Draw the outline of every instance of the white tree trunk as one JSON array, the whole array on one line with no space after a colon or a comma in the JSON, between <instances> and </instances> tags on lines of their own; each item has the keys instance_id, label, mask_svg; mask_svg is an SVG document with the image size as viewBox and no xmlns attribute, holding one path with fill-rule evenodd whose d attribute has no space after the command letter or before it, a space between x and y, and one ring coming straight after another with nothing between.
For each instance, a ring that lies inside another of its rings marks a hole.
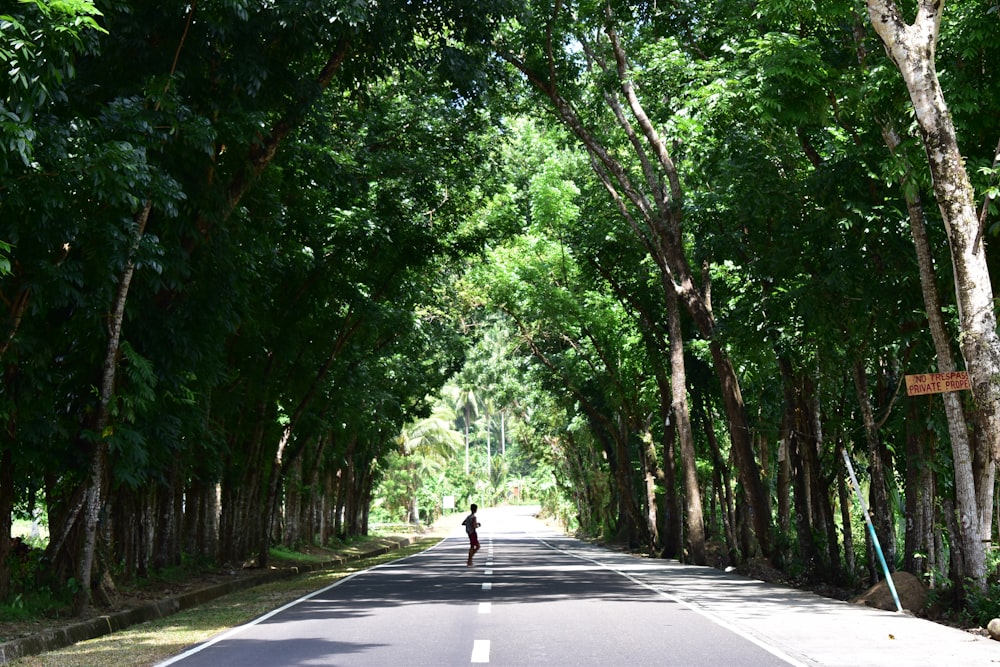
<instances>
[{"instance_id":1,"label":"white tree trunk","mask_svg":"<svg viewBox=\"0 0 1000 667\"><path fill-rule=\"evenodd\" d=\"M950 337L941 312L941 305L936 285L932 254L927 235L923 207L918 194L907 193L906 199L911 231L917 256L924 302L930 331L935 348L939 372L945 373L959 370L953 359ZM966 422L959 395L955 391L941 394L945 408L952 448L956 502L960 516L983 516L976 491L972 452ZM980 535L989 534L988 530L966 530L963 525L963 535L959 536L963 545L962 551L964 555L962 577L972 577L981 586L985 584L985 556ZM882 131L889 151L895 154L901 142L895 130L887 126ZM902 184L905 190L910 177L907 169Z\"/></svg>"},{"instance_id":2,"label":"white tree trunk","mask_svg":"<svg viewBox=\"0 0 1000 667\"><path fill-rule=\"evenodd\" d=\"M83 539L78 552L77 575L79 588L74 601L74 611L80 615L91 603L91 590L94 559L97 540L97 525L101 506L104 501L104 487L107 475L107 457L108 447L106 430L110 424L111 408L114 392L126 302L135 267L134 257L141 242L151 209L152 202L148 200L139 214L128 252L128 257L118 285L108 322L108 341L102 369L98 409L91 427L99 439L91 455L89 480L83 508Z\"/></svg>"},{"instance_id":3,"label":"white tree trunk","mask_svg":"<svg viewBox=\"0 0 1000 667\"><path fill-rule=\"evenodd\" d=\"M689 551L687 562L697 565L707 564L706 539L702 500L697 474L696 452L687 396L686 371L683 350L683 340L678 298L668 284L666 288L670 348L672 404L673 412L677 425L685 494L686 528L686 540Z\"/></svg>"},{"instance_id":4,"label":"white tree trunk","mask_svg":"<svg viewBox=\"0 0 1000 667\"><path fill-rule=\"evenodd\" d=\"M974 194L958 145L955 130L935 69L935 57L943 0L920 0L916 18L912 25L905 22L894 0L868 0L869 16L889 55L903 76L913 105L933 178L934 191L946 228L953 265L956 299L959 310L961 348L969 374L976 403L977 419L994 461L1000 459L1000 341L997 336L992 289L984 250L981 244ZM992 498L980 495L979 501L960 502L960 506L976 507L975 517L963 510L959 518L962 532L969 531L965 544L982 550L982 539L988 539L990 534L982 529L990 524L989 510ZM970 571L968 575L982 585L986 573ZM969 560L982 562L981 556L966 554ZM972 563L966 563L973 568L982 568Z\"/></svg>"}]
</instances>

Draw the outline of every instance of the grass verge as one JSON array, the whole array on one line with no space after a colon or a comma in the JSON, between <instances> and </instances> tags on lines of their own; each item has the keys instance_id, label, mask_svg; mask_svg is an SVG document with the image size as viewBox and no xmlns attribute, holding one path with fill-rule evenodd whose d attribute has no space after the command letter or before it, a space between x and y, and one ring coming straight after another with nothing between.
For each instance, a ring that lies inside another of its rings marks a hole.
<instances>
[{"instance_id":1,"label":"grass verge","mask_svg":"<svg viewBox=\"0 0 1000 667\"><path fill-rule=\"evenodd\" d=\"M330 585L354 572L419 553L440 540L429 537L383 555L352 562L323 571L310 573L297 578L268 584L231 594L163 619L141 624L127 630L77 644L60 650L19 659L7 664L17 667L118 667L125 665L136 667L152 666L177 654L230 628L244 624L272 610L307 594Z\"/></svg>"}]
</instances>

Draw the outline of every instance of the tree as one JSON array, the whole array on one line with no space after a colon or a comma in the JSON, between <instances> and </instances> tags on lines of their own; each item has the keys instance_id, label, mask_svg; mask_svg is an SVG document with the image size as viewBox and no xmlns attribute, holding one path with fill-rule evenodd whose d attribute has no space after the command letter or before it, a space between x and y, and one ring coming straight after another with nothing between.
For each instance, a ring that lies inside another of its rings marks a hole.
<instances>
[{"instance_id":1,"label":"tree","mask_svg":"<svg viewBox=\"0 0 1000 667\"><path fill-rule=\"evenodd\" d=\"M644 9L611 5L577 9L542 2L531 15L538 21L522 34L510 35L501 47L501 56L522 74L589 153L596 174L619 209L624 223L643 243L662 274L664 290L674 290L709 345L722 392L737 469L753 529L753 540L743 545L746 553L769 553L771 512L769 496L761 481L737 372L718 334L707 276L697 277L688 256L682 223L685 205L681 178L667 140L643 104L636 68L629 49L642 47L644 31L654 29ZM576 99L576 74L582 70L593 75L595 85L586 92L590 99ZM586 118L581 109L603 110L603 120ZM580 49L555 47L560 44L579 45ZM629 161L618 159L619 145Z\"/></svg>"},{"instance_id":2,"label":"tree","mask_svg":"<svg viewBox=\"0 0 1000 667\"><path fill-rule=\"evenodd\" d=\"M395 477L404 476L403 485L407 495L407 519L409 523L420 524L420 514L418 495L420 489L428 478L441 472L443 467L462 446L462 436L454 430L455 416L453 408L442 400L438 400L435 404L432 414L403 430L399 437L402 448L403 464L391 470L389 474Z\"/></svg>"},{"instance_id":3,"label":"tree","mask_svg":"<svg viewBox=\"0 0 1000 667\"><path fill-rule=\"evenodd\" d=\"M4 172L1 235L12 246L10 275L4 276L4 417L11 442L39 442L53 535L49 550L57 585L73 576L81 585L77 608L89 604L92 587L119 547L139 572L150 561L142 524L128 517L155 514L156 560L180 561L180 508L199 508L222 480L224 557L243 560L250 546L265 560L283 477L300 452L336 451L353 473L348 498L354 505L351 529L362 529L374 458L388 454L387 426L410 419L431 386L453 366L454 343L446 335L425 346L443 327L412 312L442 266L469 251L488 230L460 231L458 213L484 180L462 177L483 164L464 139L489 123L475 102L485 75L481 57L499 5L464 14L442 4L363 7L332 1L271 4L126 3L104 8L105 38L86 43L85 56L74 63L78 79L34 110L35 139L16 173ZM298 235L295 223L314 215L320 227L332 217L309 210L326 175L340 186L330 211L348 212L339 231L358 225L352 233ZM324 431L351 376L372 379L353 416L386 415L338 432L337 443ZM345 180L285 158L309 124ZM5 19L3 54L15 40L22 54L34 48L20 34L28 22ZM332 133L315 132L316 126L332 120L352 141L342 154ZM50 433L35 430L33 404L48 405ZM13 487L39 484L17 461ZM406 106L405 70L424 103ZM419 109L422 120L433 105L439 116L402 134ZM234 525L252 526L236 546L229 541ZM372 259L379 257L405 260L383 272ZM401 349L422 360L404 373ZM69 63L69 54L53 47L49 63ZM305 347L284 349L281 332ZM88 2L57 3L57 9L91 7ZM67 35L64 23L55 23L51 35ZM415 169L413 158L424 153L428 162ZM98 511L118 519L97 524ZM309 282L332 277L325 290ZM228 495L240 478L249 484ZM392 113L374 113L375 102Z\"/></svg>"},{"instance_id":4,"label":"tree","mask_svg":"<svg viewBox=\"0 0 1000 667\"><path fill-rule=\"evenodd\" d=\"M66 98L66 84L74 75L74 57L91 49L97 34L106 32L98 23L96 17L103 16L91 0L64 0L57 2L46 0L22 0L7 13L0 15L0 58L10 79L0 103L0 170L5 171L13 166L10 159L27 167L33 160L33 144L40 130L36 125L36 115Z\"/></svg>"},{"instance_id":5,"label":"tree","mask_svg":"<svg viewBox=\"0 0 1000 667\"><path fill-rule=\"evenodd\" d=\"M8 198L16 176L30 171L34 156L33 145L42 129L36 124L36 116L65 99L67 86L74 73L74 57L91 49L97 33L104 32L95 19L100 13L89 0L69 0L52 4L41 0L26 0L0 17L0 58L10 79L0 99L0 192ZM1 438L0 443L0 464L5 469L0 478L0 600L6 599L10 592L10 574L8 558L10 546L11 518L18 480L15 468L23 465L14 442ZM15 382L16 366L7 359L7 352L29 307L30 297L26 291L3 301L8 307L8 325L0 336L0 356L5 384ZM14 236L7 236L9 229L0 232L0 278L12 274L10 253ZM17 431L17 415L5 400L0 415L4 433L11 434ZM0 199L0 211L5 216L16 215L17 204L7 211Z\"/></svg>"},{"instance_id":6,"label":"tree","mask_svg":"<svg viewBox=\"0 0 1000 667\"><path fill-rule=\"evenodd\" d=\"M935 69L935 55L945 3L926 0L919 2L913 23L907 23L894 0L869 0L867 4L872 24L885 45L887 53L902 75L911 99L931 172L935 195L947 232L953 267L960 322L960 340L977 404L977 422L981 433L988 439L994 463L1000 460L1000 358L992 289L983 240L982 226L977 213L973 190L958 143L955 128ZM990 535L993 484L991 476L983 497L984 507L972 494L975 489L964 483L958 501L963 512L959 522L969 576L981 590L985 585L985 562L982 546L982 537Z\"/></svg>"},{"instance_id":7,"label":"tree","mask_svg":"<svg viewBox=\"0 0 1000 667\"><path fill-rule=\"evenodd\" d=\"M452 392L455 411L461 415L463 427L465 456L465 474L468 475L470 470L469 463L470 431L474 418L478 416L479 410L479 400L476 390L473 386L467 384L464 386L458 387Z\"/></svg>"}]
</instances>

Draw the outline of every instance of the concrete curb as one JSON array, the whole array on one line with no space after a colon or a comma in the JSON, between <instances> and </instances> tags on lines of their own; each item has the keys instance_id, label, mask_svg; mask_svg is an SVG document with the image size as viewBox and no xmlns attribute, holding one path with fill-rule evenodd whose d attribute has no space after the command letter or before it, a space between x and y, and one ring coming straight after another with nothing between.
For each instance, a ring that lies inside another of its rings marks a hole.
<instances>
[{"instance_id":1,"label":"concrete curb","mask_svg":"<svg viewBox=\"0 0 1000 667\"><path fill-rule=\"evenodd\" d=\"M263 572L259 575L217 584L153 602L146 605L95 617L60 628L0 643L0 665L4 665L13 660L62 648L83 641L96 638L122 630L137 624L166 617L234 592L298 576L307 573L331 568L351 562L382 555L414 543L420 536L391 536L384 539L395 541L393 545L378 548L351 556L341 557L318 563Z\"/></svg>"}]
</instances>

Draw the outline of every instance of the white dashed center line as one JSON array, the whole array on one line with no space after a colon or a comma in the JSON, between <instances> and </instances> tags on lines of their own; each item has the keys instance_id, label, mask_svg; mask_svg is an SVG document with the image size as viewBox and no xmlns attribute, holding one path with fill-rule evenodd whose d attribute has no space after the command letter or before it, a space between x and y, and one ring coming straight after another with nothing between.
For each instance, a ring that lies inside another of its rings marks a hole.
<instances>
[{"instance_id":1,"label":"white dashed center line","mask_svg":"<svg viewBox=\"0 0 1000 667\"><path fill-rule=\"evenodd\" d=\"M489 663L490 641L488 640L475 640L474 643L471 659L471 663Z\"/></svg>"},{"instance_id":2,"label":"white dashed center line","mask_svg":"<svg viewBox=\"0 0 1000 667\"><path fill-rule=\"evenodd\" d=\"M490 645L490 640L478 639L474 641L471 659L471 663L489 663ZM492 613L492 602L480 602L478 606L478 613L481 615L487 615ZM486 567L493 566L493 549L492 538L488 542ZM482 591L490 591L492 588L492 582L486 581L482 583ZM484 571L484 576L489 577L493 575L491 568Z\"/></svg>"}]
</instances>

